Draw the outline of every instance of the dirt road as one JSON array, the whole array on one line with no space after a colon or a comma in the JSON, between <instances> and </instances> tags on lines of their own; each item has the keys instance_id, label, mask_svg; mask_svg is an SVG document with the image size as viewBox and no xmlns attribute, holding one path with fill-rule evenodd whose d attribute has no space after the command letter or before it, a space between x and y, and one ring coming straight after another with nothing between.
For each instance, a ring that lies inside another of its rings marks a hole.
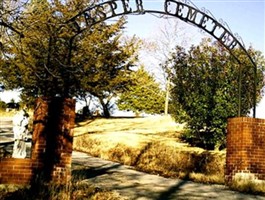
<instances>
[{"instance_id":1,"label":"dirt road","mask_svg":"<svg viewBox=\"0 0 265 200\"><path fill-rule=\"evenodd\" d=\"M12 118L8 117L1 117L0 120L0 143L8 142L12 141L13 143L13 137L14 137L12 129Z\"/></svg>"},{"instance_id":2,"label":"dirt road","mask_svg":"<svg viewBox=\"0 0 265 200\"><path fill-rule=\"evenodd\" d=\"M77 152L73 152L73 175L80 174L81 171L80 166L86 166L86 170L82 169L82 180L89 183L97 187L113 190L119 193L122 197L126 197L131 200L194 200L192 199L201 200L209 199L224 200L265 200L265 197L261 196L249 195L228 190L225 186L219 185L210 185L195 183L194 182L175 179L164 178L156 175L152 175L136 171L132 167L121 165L121 164L92 157L84 153Z\"/></svg>"}]
</instances>

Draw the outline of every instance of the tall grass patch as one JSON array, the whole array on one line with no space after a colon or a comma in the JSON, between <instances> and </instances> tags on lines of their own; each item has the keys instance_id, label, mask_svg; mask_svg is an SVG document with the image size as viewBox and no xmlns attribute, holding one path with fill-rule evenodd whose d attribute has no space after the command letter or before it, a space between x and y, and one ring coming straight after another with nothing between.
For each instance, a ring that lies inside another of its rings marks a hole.
<instances>
[{"instance_id":1,"label":"tall grass patch","mask_svg":"<svg viewBox=\"0 0 265 200\"><path fill-rule=\"evenodd\" d=\"M98 157L128 165L133 166L138 170L150 173L157 174L167 177L174 177L207 183L213 183L224 184L224 179L225 151L206 151L202 149L190 147L171 138L155 137L150 135L118 133L101 133L97 134L93 133L94 134L87 134L74 138L74 149L88 153L93 156ZM124 137L126 137L126 141L125 143Z\"/></svg>"}]
</instances>

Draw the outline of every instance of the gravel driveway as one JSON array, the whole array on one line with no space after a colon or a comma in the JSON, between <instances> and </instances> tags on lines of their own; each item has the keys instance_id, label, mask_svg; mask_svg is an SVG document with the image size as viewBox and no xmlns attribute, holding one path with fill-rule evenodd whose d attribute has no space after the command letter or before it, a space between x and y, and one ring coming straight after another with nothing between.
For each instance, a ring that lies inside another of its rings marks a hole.
<instances>
[{"instance_id":1,"label":"gravel driveway","mask_svg":"<svg viewBox=\"0 0 265 200\"><path fill-rule=\"evenodd\" d=\"M84 181L94 185L95 186L101 188L113 190L119 193L122 197L126 197L131 200L183 200L194 200L192 199L201 200L209 199L224 200L252 200L256 199L261 200L265 200L264 196L249 195L236 192L230 190L226 187L221 185L209 185L196 183L189 181L177 179L164 178L156 175L152 175L134 170L133 167L122 165L121 164L92 157L84 153L78 152L73 152L73 166L86 166L85 170L82 170ZM74 169L72 174L78 173L78 169Z\"/></svg>"}]
</instances>

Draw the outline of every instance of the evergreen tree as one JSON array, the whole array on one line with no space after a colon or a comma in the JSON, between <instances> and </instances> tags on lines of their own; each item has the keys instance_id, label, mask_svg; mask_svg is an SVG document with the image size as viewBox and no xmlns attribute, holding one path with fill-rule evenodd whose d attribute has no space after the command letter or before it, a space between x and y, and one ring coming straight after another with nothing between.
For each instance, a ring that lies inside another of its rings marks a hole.
<instances>
[{"instance_id":1,"label":"evergreen tree","mask_svg":"<svg viewBox=\"0 0 265 200\"><path fill-rule=\"evenodd\" d=\"M81 89L79 94L89 93L98 99L102 107L104 117L109 117L110 113L109 111L112 106L111 102L112 98L117 96L117 94L126 89L126 88L131 82L130 73L132 72L131 68L134 67L137 60L137 51L140 44L140 41L134 37L129 40L122 39L122 30L126 20L123 18L115 24L111 26L103 32L102 31L103 27L97 26L92 35L89 36L80 41L79 55L78 59L72 62L76 62L75 66L78 66L82 73L76 75L81 77L77 78L80 82Z\"/></svg>"},{"instance_id":2,"label":"evergreen tree","mask_svg":"<svg viewBox=\"0 0 265 200\"><path fill-rule=\"evenodd\" d=\"M86 92L96 96L102 103L105 110L105 100L122 88L129 82L127 73L130 73L130 68L134 63L137 58L137 44L133 38L131 41L124 41L121 36L123 27L126 22L124 18L120 19L115 24L100 23L81 33L77 33L64 23L88 6L94 5L92 1L59 1L35 0L30 2L21 14L21 17L16 26L20 27L24 37L22 38L17 35L8 36L4 37L5 43L7 47L2 53L0 65L1 74L0 77L0 82L3 82L7 89L12 89L19 88L22 90L23 98L30 97L45 96L52 97L56 96L67 97L72 97L77 96Z\"/></svg>"},{"instance_id":3,"label":"evergreen tree","mask_svg":"<svg viewBox=\"0 0 265 200\"><path fill-rule=\"evenodd\" d=\"M164 109L165 99L165 92L161 90L161 89L158 83L156 82L154 77L150 75L147 71L145 71L144 67L141 67L131 75L134 82L127 90L119 95L119 98L117 102L118 108L121 110L130 110L135 112L136 113L145 112L143 113L154 114L159 114L163 113Z\"/></svg>"}]
</instances>

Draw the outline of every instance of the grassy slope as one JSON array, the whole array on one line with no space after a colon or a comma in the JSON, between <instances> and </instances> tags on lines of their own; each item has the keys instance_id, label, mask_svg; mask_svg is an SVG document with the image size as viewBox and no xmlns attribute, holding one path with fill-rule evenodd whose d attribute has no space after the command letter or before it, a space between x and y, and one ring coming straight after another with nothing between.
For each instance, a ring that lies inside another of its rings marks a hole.
<instances>
[{"instance_id":1,"label":"grassy slope","mask_svg":"<svg viewBox=\"0 0 265 200\"><path fill-rule=\"evenodd\" d=\"M183 126L175 123L169 116L167 117L155 116L157 117L137 118L122 118L100 119L90 120L77 124L75 130L74 149L86 152L92 155L106 159L115 161L136 167L142 171L159 174L168 177L172 177L187 178L195 181L213 183L224 183L224 175L225 151L205 151L199 148L190 147L186 144L179 141L178 137Z\"/></svg>"}]
</instances>

